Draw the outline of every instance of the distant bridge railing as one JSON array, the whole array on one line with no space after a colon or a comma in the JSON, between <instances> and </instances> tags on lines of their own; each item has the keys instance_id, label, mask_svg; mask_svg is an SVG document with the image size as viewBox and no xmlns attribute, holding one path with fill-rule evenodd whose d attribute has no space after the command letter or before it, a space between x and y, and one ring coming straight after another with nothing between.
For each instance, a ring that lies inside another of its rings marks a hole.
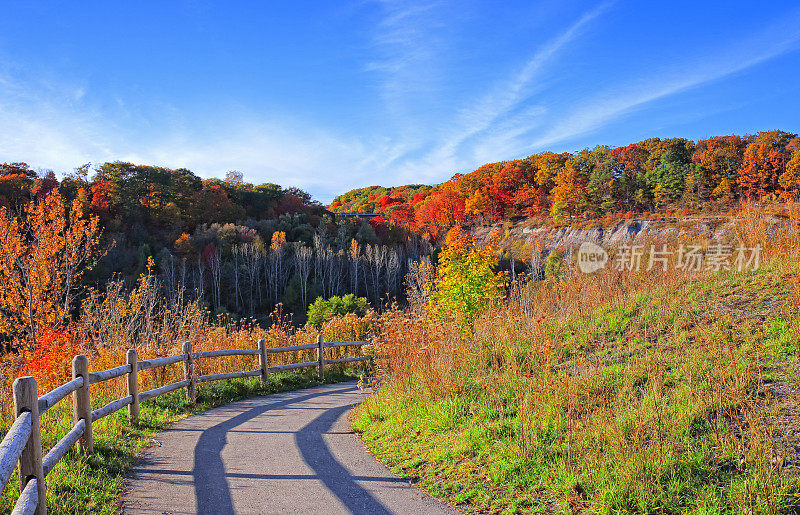
<instances>
[{"instance_id":1,"label":"distant bridge railing","mask_svg":"<svg viewBox=\"0 0 800 515\"><path fill-rule=\"evenodd\" d=\"M340 212L334 212L334 218L362 218L369 219L382 215L379 213L374 213L352 212L348 213Z\"/></svg>"},{"instance_id":2,"label":"distant bridge railing","mask_svg":"<svg viewBox=\"0 0 800 515\"><path fill-rule=\"evenodd\" d=\"M21 493L13 509L13 514L47 515L45 477L74 444L83 455L94 453L92 426L94 422L127 406L131 423L137 423L140 415L139 403L185 387L187 400L195 402L195 384L214 381L259 376L265 385L271 373L299 368L316 366L320 380L324 379L325 364L343 363L372 360L372 355L334 359L324 359L323 348L368 345L365 341L324 342L320 334L316 343L272 348L267 348L264 339L258 341L258 348L192 352L191 343L184 343L180 355L138 361L135 348L127 351L127 364L114 368L97 372L90 372L87 356L78 355L73 358L73 380L37 398L36 379L32 376L18 377L13 385L15 420L0 444L0 492L4 491L18 463ZM42 453L40 415L70 394L73 394L74 426L43 458ZM195 376L194 365L196 359L253 354L259 358L259 369ZM138 392L138 371L183 362L184 380L142 392ZM127 375L127 396L113 401L95 410L91 409L90 385ZM268 354L306 350L317 349L317 360L269 367L267 358Z\"/></svg>"}]
</instances>

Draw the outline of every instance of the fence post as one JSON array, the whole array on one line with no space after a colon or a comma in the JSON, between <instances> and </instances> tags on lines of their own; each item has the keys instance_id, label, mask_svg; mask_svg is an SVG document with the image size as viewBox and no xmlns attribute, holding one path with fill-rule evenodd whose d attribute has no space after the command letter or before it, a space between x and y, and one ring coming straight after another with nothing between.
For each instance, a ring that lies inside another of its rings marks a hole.
<instances>
[{"instance_id":1,"label":"fence post","mask_svg":"<svg viewBox=\"0 0 800 515\"><path fill-rule=\"evenodd\" d=\"M324 346L322 333L317 338L317 350L318 372L319 380L324 382L324 358L323 354Z\"/></svg>"},{"instance_id":2,"label":"fence post","mask_svg":"<svg viewBox=\"0 0 800 515\"><path fill-rule=\"evenodd\" d=\"M267 385L269 382L269 372L267 356L266 347L266 343L264 339L260 339L258 342L259 356L259 362L261 373L261 381L263 385Z\"/></svg>"},{"instance_id":3,"label":"fence post","mask_svg":"<svg viewBox=\"0 0 800 515\"><path fill-rule=\"evenodd\" d=\"M14 405L16 417L26 411L31 413L31 432L19 460L20 491L22 491L30 480L35 478L37 482L38 496L39 501L35 513L39 515L46 515L47 511L45 481L42 459L40 420L38 405L37 384L35 378L30 376L18 377L13 383Z\"/></svg>"},{"instance_id":4,"label":"fence post","mask_svg":"<svg viewBox=\"0 0 800 515\"><path fill-rule=\"evenodd\" d=\"M191 342L186 341L183 345L182 351L185 355L184 368L184 374L186 382L186 397L188 401L195 402L195 392L192 350Z\"/></svg>"},{"instance_id":5,"label":"fence post","mask_svg":"<svg viewBox=\"0 0 800 515\"><path fill-rule=\"evenodd\" d=\"M127 376L127 394L132 397L132 401L129 407L129 419L133 425L137 425L139 420L140 413L139 402L138 379L138 361L136 349L129 349L127 352L127 363L130 365L131 369Z\"/></svg>"},{"instance_id":6,"label":"fence post","mask_svg":"<svg viewBox=\"0 0 800 515\"><path fill-rule=\"evenodd\" d=\"M76 355L73 359L73 379L79 377L83 377L83 386L77 389L73 394L73 404L74 422L76 423L83 419L85 423L85 427L84 432L77 444L79 452L86 454L93 454L93 448L92 419L90 394L89 371L88 358L84 355Z\"/></svg>"}]
</instances>

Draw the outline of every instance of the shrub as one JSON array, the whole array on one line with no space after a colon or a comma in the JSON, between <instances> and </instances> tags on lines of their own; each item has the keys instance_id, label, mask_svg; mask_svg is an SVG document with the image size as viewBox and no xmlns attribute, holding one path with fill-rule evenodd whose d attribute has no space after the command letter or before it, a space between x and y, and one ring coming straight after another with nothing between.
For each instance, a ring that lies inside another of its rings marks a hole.
<instances>
[{"instance_id":1,"label":"shrub","mask_svg":"<svg viewBox=\"0 0 800 515\"><path fill-rule=\"evenodd\" d=\"M308 313L308 324L317 329L320 329L324 323L336 317L343 316L349 313L353 313L360 317L364 316L368 309L367 299L362 297L356 297L352 294L347 294L342 297L336 296L326 299L319 297L309 306Z\"/></svg>"},{"instance_id":2,"label":"shrub","mask_svg":"<svg viewBox=\"0 0 800 515\"><path fill-rule=\"evenodd\" d=\"M545 277L547 279L557 279L561 275L562 267L562 262L559 250L553 249L549 253L546 259L544 271Z\"/></svg>"}]
</instances>

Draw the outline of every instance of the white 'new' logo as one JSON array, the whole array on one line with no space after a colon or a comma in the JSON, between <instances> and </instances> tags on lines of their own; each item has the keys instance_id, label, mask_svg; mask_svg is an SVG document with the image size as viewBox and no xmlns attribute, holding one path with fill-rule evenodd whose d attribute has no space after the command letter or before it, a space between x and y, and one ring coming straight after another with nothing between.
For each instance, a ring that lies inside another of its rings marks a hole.
<instances>
[{"instance_id":1,"label":"white 'new' logo","mask_svg":"<svg viewBox=\"0 0 800 515\"><path fill-rule=\"evenodd\" d=\"M600 246L590 242L584 242L581 245L577 254L577 260L578 268L584 273L592 273L605 267L609 259L608 253Z\"/></svg>"}]
</instances>

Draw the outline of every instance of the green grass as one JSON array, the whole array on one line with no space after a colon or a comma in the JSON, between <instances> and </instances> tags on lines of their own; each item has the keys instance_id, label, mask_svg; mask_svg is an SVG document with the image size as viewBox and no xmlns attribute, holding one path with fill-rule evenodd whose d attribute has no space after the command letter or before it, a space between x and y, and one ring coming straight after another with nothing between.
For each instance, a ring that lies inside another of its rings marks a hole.
<instances>
[{"instance_id":1,"label":"green grass","mask_svg":"<svg viewBox=\"0 0 800 515\"><path fill-rule=\"evenodd\" d=\"M417 387L402 389L386 386L355 410L354 427L377 457L436 496L466 511L501 513L535 512L669 513L800 513L800 477L796 468L780 468L772 463L773 455L788 452L760 429L764 420L782 424L774 399L763 385L786 375L784 368L800 355L800 319L790 310L788 282L800 269L797 262L767 264L757 271L723 273L601 307L584 317L552 322L548 328L557 363L571 365L530 371L530 379L491 369L469 371L463 388L448 396L434 398Z\"/></svg>"},{"instance_id":2,"label":"green grass","mask_svg":"<svg viewBox=\"0 0 800 515\"><path fill-rule=\"evenodd\" d=\"M141 403L140 423L135 428L129 423L127 410L123 409L93 424L94 454L84 457L71 449L46 478L48 512L68 514L83 513L99 514L116 512L119 497L123 492L124 476L153 436L173 422L192 414L247 397L306 388L322 384L314 372L282 372L271 374L269 385L262 385L258 378L218 382L198 385L196 403L188 402L182 389ZM71 403L66 399L48 412L43 420L42 446L49 448L72 427ZM19 483L16 471L0 500L0 512L9 514L19 494ZM357 379L358 374L349 368L341 372L326 371L324 384Z\"/></svg>"}]
</instances>

